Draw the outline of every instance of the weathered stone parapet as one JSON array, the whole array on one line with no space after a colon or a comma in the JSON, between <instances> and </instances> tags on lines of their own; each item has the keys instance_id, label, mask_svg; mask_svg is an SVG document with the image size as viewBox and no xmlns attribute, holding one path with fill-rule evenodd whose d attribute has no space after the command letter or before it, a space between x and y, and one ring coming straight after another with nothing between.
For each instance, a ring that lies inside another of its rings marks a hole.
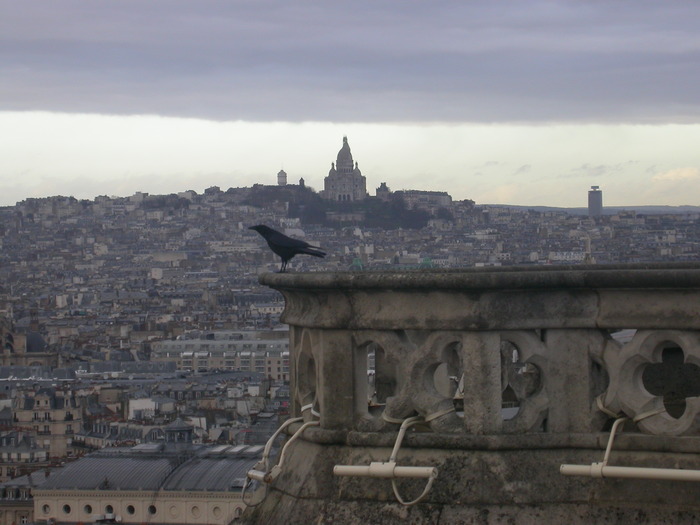
<instances>
[{"instance_id":1,"label":"weathered stone parapet","mask_svg":"<svg viewBox=\"0 0 700 525\"><path fill-rule=\"evenodd\" d=\"M533 432L592 432L601 431L612 411L634 417L663 407L664 396L649 394L640 378L647 364L663 364L664 351L679 348L687 365L700 364L700 346L697 331L700 327L700 267L696 265L532 267L509 269L386 273L266 274L260 281L282 292L287 302L283 320L292 326L293 376L297 408L313 401L319 407L322 428L356 430L394 428L385 422L417 414L429 419L434 431L481 434ZM687 399L682 416L659 413L638 422L642 430L658 434L694 434L700 397ZM611 339L610 332L616 329L636 329L636 334L626 345ZM504 418L505 390L518 409L516 417ZM374 374L376 392L368 392L367 373ZM459 410L451 411L455 397L464 399ZM368 371L367 357L375 362ZM374 394L376 403L367 405Z\"/></svg>"},{"instance_id":2,"label":"weathered stone parapet","mask_svg":"<svg viewBox=\"0 0 700 525\"><path fill-rule=\"evenodd\" d=\"M624 266L529 267L494 270L486 269L441 271L286 274L266 274L261 277L261 283L282 291L287 303L282 320L293 326L347 329L419 329L496 330L562 328L618 328L622 327L700 329L700 267L686 265Z\"/></svg>"},{"instance_id":3,"label":"weathered stone parapet","mask_svg":"<svg viewBox=\"0 0 700 525\"><path fill-rule=\"evenodd\" d=\"M595 480L565 479L558 472L559 462L599 461L613 420L621 415L630 419L615 443L616 457L653 467L655 463L700 469L700 264L499 268L448 271L264 274L260 282L280 291L286 298L283 320L290 325L293 414L302 415L302 408L312 406L320 418L320 428L308 430L297 450L316 450L315 473L306 472L319 488L314 496L306 486L297 497L375 502L390 500L377 479L364 484L356 480L338 480L331 475L334 462L367 464L383 457L385 461L400 421L413 416L422 416L428 427L406 436L402 458L407 463L437 465L441 473L427 501L453 516L455 501L464 501L466 516L482 501L484 508L497 508L501 502L517 515L517 505L548 507L541 516L553 518L570 506L587 505ZM474 465L483 469L489 486L460 500L460 477L467 484L480 483ZM620 505L646 505L651 494L643 488L638 495L619 489ZM299 475L278 478L279 489L294 501ZM614 491L596 490L605 506L616 507ZM658 493L671 501L681 492L667 484ZM557 483L557 490L544 494L547 483ZM303 410L306 419L313 417L310 410Z\"/></svg>"}]
</instances>

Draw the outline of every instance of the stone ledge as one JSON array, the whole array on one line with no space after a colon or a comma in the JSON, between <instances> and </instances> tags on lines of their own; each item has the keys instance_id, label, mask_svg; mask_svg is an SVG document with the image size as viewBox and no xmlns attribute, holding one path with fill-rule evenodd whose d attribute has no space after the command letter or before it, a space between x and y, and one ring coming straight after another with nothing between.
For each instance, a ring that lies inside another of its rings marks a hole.
<instances>
[{"instance_id":1,"label":"stone ledge","mask_svg":"<svg viewBox=\"0 0 700 525\"><path fill-rule=\"evenodd\" d=\"M610 434L605 432L595 434L583 433L565 433L560 434L544 433L480 435L454 434L442 434L430 432L408 432L403 441L402 448L424 448L466 450L483 450L487 451L506 450L575 449L605 450ZM636 433L618 433L615 438L613 450L686 453L700 453L700 436L660 436ZM301 440L320 445L344 445L354 447L381 447L392 448L396 439L397 432L368 432L329 430L318 428L311 428L306 430ZM291 426L290 435L300 426L296 424ZM597 461L602 459L602 457L591 459Z\"/></svg>"},{"instance_id":2,"label":"stone ledge","mask_svg":"<svg viewBox=\"0 0 700 525\"><path fill-rule=\"evenodd\" d=\"M307 273L301 274L263 274L259 282L281 292L287 302L281 321L294 326L324 329L357 330L536 330L558 328L604 328L700 329L700 264L660 265L520 267L431 271Z\"/></svg>"},{"instance_id":3,"label":"stone ledge","mask_svg":"<svg viewBox=\"0 0 700 525\"><path fill-rule=\"evenodd\" d=\"M261 275L259 279L261 284L274 288L315 289L447 289L451 290L466 289L521 289L558 287L571 288L618 288L658 286L668 288L700 287L700 263L695 263L601 265L514 266L436 270L373 271L353 272L271 273Z\"/></svg>"}]
</instances>

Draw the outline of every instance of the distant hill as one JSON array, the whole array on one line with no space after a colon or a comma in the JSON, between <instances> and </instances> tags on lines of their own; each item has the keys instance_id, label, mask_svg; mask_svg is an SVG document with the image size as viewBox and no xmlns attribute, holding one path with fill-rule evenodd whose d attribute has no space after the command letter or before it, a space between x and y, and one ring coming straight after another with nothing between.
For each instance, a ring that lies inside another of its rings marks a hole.
<instances>
[{"instance_id":1,"label":"distant hill","mask_svg":"<svg viewBox=\"0 0 700 525\"><path fill-rule=\"evenodd\" d=\"M614 207L603 207L603 215L614 215L620 212L627 211L634 211L638 214L654 215L696 213L700 213L700 206L694 206L687 205L683 206L636 206ZM539 212L557 212L568 213L574 215L588 215L588 207L577 207L571 208L540 206L530 206L499 204L481 204L476 207L489 208L487 207L500 208L506 208L526 210L533 210Z\"/></svg>"}]
</instances>

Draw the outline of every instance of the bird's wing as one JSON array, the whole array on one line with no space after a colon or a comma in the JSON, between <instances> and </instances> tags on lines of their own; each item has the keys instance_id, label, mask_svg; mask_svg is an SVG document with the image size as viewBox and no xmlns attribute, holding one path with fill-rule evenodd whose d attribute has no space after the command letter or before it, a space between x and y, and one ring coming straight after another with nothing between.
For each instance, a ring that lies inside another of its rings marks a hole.
<instances>
[{"instance_id":1,"label":"bird's wing","mask_svg":"<svg viewBox=\"0 0 700 525\"><path fill-rule=\"evenodd\" d=\"M278 232L273 232L275 233L270 234L267 240L272 243L282 247L291 248L302 248L313 247L308 243L298 239L294 239L287 236Z\"/></svg>"},{"instance_id":2,"label":"bird's wing","mask_svg":"<svg viewBox=\"0 0 700 525\"><path fill-rule=\"evenodd\" d=\"M325 257L326 254L327 253L319 249L312 247L308 247L303 249L299 250L300 253L311 255L317 257L321 257L321 258Z\"/></svg>"}]
</instances>

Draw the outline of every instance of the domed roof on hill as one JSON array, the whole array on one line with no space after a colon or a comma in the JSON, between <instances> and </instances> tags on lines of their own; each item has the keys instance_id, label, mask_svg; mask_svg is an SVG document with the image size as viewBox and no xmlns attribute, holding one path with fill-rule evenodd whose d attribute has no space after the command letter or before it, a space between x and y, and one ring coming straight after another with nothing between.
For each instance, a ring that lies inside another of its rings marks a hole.
<instances>
[{"instance_id":1,"label":"domed roof on hill","mask_svg":"<svg viewBox=\"0 0 700 525\"><path fill-rule=\"evenodd\" d=\"M352 167L354 163L351 152L348 142L347 137L343 137L343 144L337 156L337 160L336 165L340 167L341 166L348 166Z\"/></svg>"}]
</instances>

